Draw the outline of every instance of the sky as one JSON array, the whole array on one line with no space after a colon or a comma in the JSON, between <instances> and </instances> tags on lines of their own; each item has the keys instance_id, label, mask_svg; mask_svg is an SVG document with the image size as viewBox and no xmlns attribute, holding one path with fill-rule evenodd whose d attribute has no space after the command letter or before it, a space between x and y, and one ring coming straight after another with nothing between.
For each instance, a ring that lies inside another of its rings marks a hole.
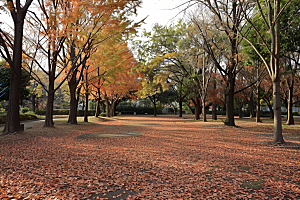
<instances>
[{"instance_id":1,"label":"sky","mask_svg":"<svg viewBox=\"0 0 300 200\"><path fill-rule=\"evenodd\" d=\"M175 8L178 6L182 4L188 0L143 0L142 7L137 9L138 16L136 17L135 21L143 20L146 16L148 18L145 20L146 24L143 24L140 29L146 29L147 31L151 31L151 27L156 23L158 23L161 25L169 25L170 23L178 21L178 19L182 18L184 14L179 12L185 7L183 6L179 7L181 8ZM7 15L2 15L4 14L0 15L0 20L1 22L5 22L9 24L12 24L11 16Z\"/></svg>"},{"instance_id":2,"label":"sky","mask_svg":"<svg viewBox=\"0 0 300 200\"><path fill-rule=\"evenodd\" d=\"M143 8L138 8L137 13L138 13L137 20L141 20L146 17L148 18L145 20L146 24L141 25L141 29L145 29L149 32L154 24L157 23L161 25L169 25L170 23L178 21L178 19L182 18L184 14L179 12L185 7L183 5L181 8L173 9L187 1L185 0L143 0L142 7Z\"/></svg>"}]
</instances>

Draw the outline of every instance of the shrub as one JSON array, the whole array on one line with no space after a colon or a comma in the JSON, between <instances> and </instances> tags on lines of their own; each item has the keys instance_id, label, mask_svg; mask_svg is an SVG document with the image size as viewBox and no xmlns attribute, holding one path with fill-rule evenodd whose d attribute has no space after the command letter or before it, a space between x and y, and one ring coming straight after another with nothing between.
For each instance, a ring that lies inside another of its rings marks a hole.
<instances>
[{"instance_id":1,"label":"shrub","mask_svg":"<svg viewBox=\"0 0 300 200\"><path fill-rule=\"evenodd\" d=\"M0 124L5 123L6 115L0 115Z\"/></svg>"},{"instance_id":2,"label":"shrub","mask_svg":"<svg viewBox=\"0 0 300 200\"><path fill-rule=\"evenodd\" d=\"M102 117L106 117L106 113L100 113L101 118Z\"/></svg>"},{"instance_id":3,"label":"shrub","mask_svg":"<svg viewBox=\"0 0 300 200\"><path fill-rule=\"evenodd\" d=\"M20 112L21 110L21 113L26 113L30 110L29 109L28 107L23 107L25 108L21 108Z\"/></svg>"}]
</instances>

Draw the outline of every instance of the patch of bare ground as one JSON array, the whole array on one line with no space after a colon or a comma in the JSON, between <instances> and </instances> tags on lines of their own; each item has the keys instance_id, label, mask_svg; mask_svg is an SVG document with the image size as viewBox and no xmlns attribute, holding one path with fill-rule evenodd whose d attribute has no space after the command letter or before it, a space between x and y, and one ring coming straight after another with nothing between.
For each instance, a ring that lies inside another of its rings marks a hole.
<instances>
[{"instance_id":1,"label":"patch of bare ground","mask_svg":"<svg viewBox=\"0 0 300 200\"><path fill-rule=\"evenodd\" d=\"M272 141L272 125L269 119L263 119L263 123L255 123L254 119L236 119L236 127L229 127L224 125L221 119L217 121L202 122L193 120L193 116L185 116L181 118L172 115L155 117L149 116L123 116L116 118L104 120L93 119L89 124L81 122L77 125L71 125L64 122L55 122L55 128L44 128L42 124L38 124L21 134L0 137L0 199L129 199L300 199L300 151L292 148L280 148L262 144ZM287 144L298 142L300 136L298 120L295 126L284 126L284 136ZM114 136L120 134L127 133L129 137L94 137L103 133L109 133ZM132 137L129 133L142 133L142 136Z\"/></svg>"}]
</instances>

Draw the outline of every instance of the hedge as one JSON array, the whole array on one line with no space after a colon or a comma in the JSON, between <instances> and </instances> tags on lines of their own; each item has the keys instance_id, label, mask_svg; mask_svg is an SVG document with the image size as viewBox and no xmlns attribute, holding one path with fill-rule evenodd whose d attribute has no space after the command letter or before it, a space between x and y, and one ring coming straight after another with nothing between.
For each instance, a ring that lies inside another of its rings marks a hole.
<instances>
[{"instance_id":1,"label":"hedge","mask_svg":"<svg viewBox=\"0 0 300 200\"><path fill-rule=\"evenodd\" d=\"M29 114L25 113L26 114L20 113L20 121L31 120L38 119L38 118L37 116L33 114ZM4 124L6 120L6 115L0 115L0 124Z\"/></svg>"},{"instance_id":2,"label":"hedge","mask_svg":"<svg viewBox=\"0 0 300 200\"><path fill-rule=\"evenodd\" d=\"M69 115L69 109L54 109L53 111L53 115ZM46 115L46 110L36 110L35 114L36 113L38 115ZM77 110L77 116L84 116L84 112L86 111L82 110ZM95 110L89 110L88 113L89 116L91 116L95 115Z\"/></svg>"},{"instance_id":3,"label":"hedge","mask_svg":"<svg viewBox=\"0 0 300 200\"><path fill-rule=\"evenodd\" d=\"M117 105L116 111L121 112L135 112L136 114L140 114L144 115L145 113L150 114L154 114L154 108L148 107L149 108L141 107L129 107L125 106L119 107ZM157 114L161 114L162 112L162 110L161 109L157 109Z\"/></svg>"}]
</instances>

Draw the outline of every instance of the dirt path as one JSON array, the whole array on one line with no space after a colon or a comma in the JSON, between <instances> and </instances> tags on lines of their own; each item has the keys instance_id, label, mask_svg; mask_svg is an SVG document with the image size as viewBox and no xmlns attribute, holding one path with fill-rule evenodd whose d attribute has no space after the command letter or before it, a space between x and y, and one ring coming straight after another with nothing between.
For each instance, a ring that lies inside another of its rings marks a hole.
<instances>
[{"instance_id":1,"label":"dirt path","mask_svg":"<svg viewBox=\"0 0 300 200\"><path fill-rule=\"evenodd\" d=\"M272 127L268 120L261 124L257 124L250 119L237 120L238 127L225 127L221 121L204 123L193 121L191 115L181 119L174 116L122 116L117 118L106 120L95 120L91 123L80 123L80 125L69 125L64 122L57 122L54 129L44 129L40 123L28 130L22 135L8 136L0 138L0 199L10 198L21 199L25 198L34 199L147 199L291 199L300 199L300 150L289 148L268 147L262 143L272 140ZM299 145L300 129L298 125L291 127L284 126L286 140L293 145ZM110 137L101 137L107 133Z\"/></svg>"}]
</instances>

